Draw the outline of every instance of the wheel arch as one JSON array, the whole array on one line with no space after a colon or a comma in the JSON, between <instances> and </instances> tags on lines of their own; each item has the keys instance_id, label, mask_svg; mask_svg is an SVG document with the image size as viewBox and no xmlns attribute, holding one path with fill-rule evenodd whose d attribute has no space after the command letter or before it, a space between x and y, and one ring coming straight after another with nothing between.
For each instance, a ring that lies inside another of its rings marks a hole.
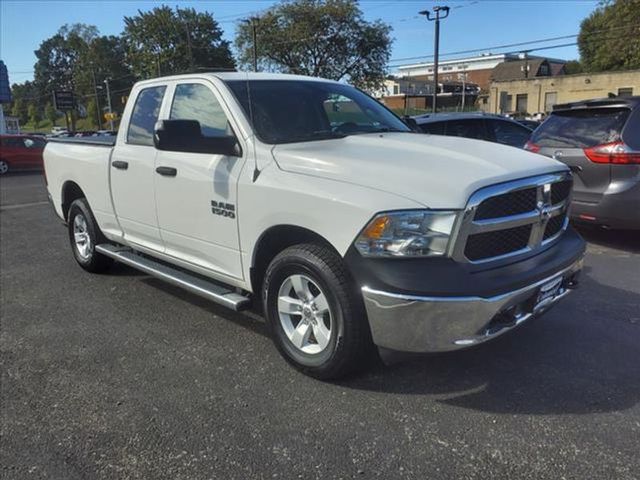
<instances>
[{"instance_id":1,"label":"wheel arch","mask_svg":"<svg viewBox=\"0 0 640 480\"><path fill-rule=\"evenodd\" d=\"M331 243L321 235L309 229L295 225L283 224L270 227L261 234L255 245L253 252L250 273L250 279L252 288L254 292L259 292L268 266L276 255L288 247L304 243L313 243L322 245L329 248L334 251L339 255L339 253Z\"/></svg>"},{"instance_id":2,"label":"wheel arch","mask_svg":"<svg viewBox=\"0 0 640 480\"><path fill-rule=\"evenodd\" d=\"M66 181L63 185L61 192L61 205L63 217L66 222L68 215L69 209L72 203L76 200L80 198L87 198L80 186L76 182L72 181Z\"/></svg>"}]
</instances>

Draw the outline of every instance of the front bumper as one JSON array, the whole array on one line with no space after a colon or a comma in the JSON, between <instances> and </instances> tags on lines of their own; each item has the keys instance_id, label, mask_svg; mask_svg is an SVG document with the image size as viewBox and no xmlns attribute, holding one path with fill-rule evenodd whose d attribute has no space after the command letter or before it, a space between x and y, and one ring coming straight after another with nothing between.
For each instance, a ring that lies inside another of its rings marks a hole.
<instances>
[{"instance_id":1,"label":"front bumper","mask_svg":"<svg viewBox=\"0 0 640 480\"><path fill-rule=\"evenodd\" d=\"M445 297L396 294L363 287L362 291L374 344L392 350L410 352L441 352L455 350L478 344L497 337L528 320L545 312L577 286L577 278L583 263L582 256L569 266L545 278L518 289L486 298L474 296ZM553 296L537 302L541 289L557 281L561 282Z\"/></svg>"}]
</instances>

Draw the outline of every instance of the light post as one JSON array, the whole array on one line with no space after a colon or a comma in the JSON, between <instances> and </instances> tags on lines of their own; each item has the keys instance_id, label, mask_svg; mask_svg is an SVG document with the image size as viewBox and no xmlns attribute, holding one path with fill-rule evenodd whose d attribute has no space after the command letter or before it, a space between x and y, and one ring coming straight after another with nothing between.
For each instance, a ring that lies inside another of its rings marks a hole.
<instances>
[{"instance_id":1,"label":"light post","mask_svg":"<svg viewBox=\"0 0 640 480\"><path fill-rule=\"evenodd\" d=\"M433 113L437 112L438 75L439 36L440 20L448 17L450 10L449 6L435 6L433 9L433 13L427 10L421 11L418 13L421 15L425 15L428 21L435 21L434 58L434 76L433 89L434 87L433 96Z\"/></svg>"},{"instance_id":2,"label":"light post","mask_svg":"<svg viewBox=\"0 0 640 480\"><path fill-rule=\"evenodd\" d=\"M258 17L250 17L252 18L243 20L243 22L251 26L252 32L252 55L253 71L256 72L258 71L257 62L257 25Z\"/></svg>"},{"instance_id":3,"label":"light post","mask_svg":"<svg viewBox=\"0 0 640 480\"><path fill-rule=\"evenodd\" d=\"M466 65L463 66L462 81L462 103L461 107L462 112L464 112L465 104L466 84Z\"/></svg>"},{"instance_id":4,"label":"light post","mask_svg":"<svg viewBox=\"0 0 640 480\"><path fill-rule=\"evenodd\" d=\"M113 117L111 99L110 97L109 80L107 77L104 81L106 88L107 102L109 114L110 130L113 131L114 129Z\"/></svg>"}]
</instances>

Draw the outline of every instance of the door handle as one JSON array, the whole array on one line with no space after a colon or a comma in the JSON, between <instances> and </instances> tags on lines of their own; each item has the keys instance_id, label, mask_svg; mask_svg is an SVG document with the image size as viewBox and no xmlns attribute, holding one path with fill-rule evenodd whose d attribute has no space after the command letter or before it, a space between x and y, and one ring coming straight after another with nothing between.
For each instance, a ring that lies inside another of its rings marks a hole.
<instances>
[{"instance_id":1,"label":"door handle","mask_svg":"<svg viewBox=\"0 0 640 480\"><path fill-rule=\"evenodd\" d=\"M117 160L112 162L112 166L115 168L123 170L127 170L128 168L128 162L124 161L119 161Z\"/></svg>"},{"instance_id":2,"label":"door handle","mask_svg":"<svg viewBox=\"0 0 640 480\"><path fill-rule=\"evenodd\" d=\"M177 175L177 169L172 167L168 167L162 166L156 168L156 172L161 175L166 176L171 176L173 177Z\"/></svg>"}]
</instances>

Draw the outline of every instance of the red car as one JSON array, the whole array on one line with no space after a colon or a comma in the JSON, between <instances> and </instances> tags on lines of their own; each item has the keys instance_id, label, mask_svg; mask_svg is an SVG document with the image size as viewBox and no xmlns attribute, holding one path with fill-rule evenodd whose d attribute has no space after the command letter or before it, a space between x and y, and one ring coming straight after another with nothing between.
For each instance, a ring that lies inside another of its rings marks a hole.
<instances>
[{"instance_id":1,"label":"red car","mask_svg":"<svg viewBox=\"0 0 640 480\"><path fill-rule=\"evenodd\" d=\"M0 175L6 174L9 170L43 169L43 152L46 142L44 138L38 136L22 135L2 135L0 138Z\"/></svg>"}]
</instances>

